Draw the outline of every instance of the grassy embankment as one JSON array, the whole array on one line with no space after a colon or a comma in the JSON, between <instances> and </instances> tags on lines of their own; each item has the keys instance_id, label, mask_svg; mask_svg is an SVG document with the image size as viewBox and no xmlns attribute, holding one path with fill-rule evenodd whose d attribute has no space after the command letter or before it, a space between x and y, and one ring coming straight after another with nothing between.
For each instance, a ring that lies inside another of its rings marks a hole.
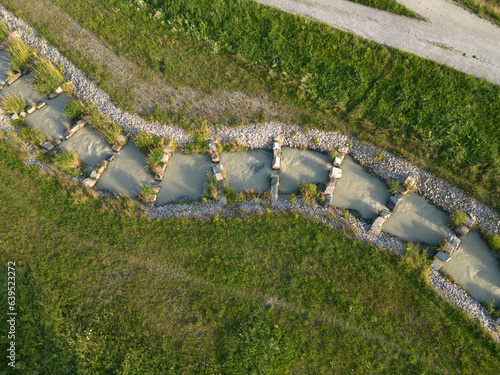
<instances>
[{"instance_id":1,"label":"grassy embankment","mask_svg":"<svg viewBox=\"0 0 500 375\"><path fill-rule=\"evenodd\" d=\"M395 0L350 0L350 1L358 3L389 12L408 17L415 18L421 20L425 19L421 16Z\"/></svg>"},{"instance_id":2,"label":"grassy embankment","mask_svg":"<svg viewBox=\"0 0 500 375\"><path fill-rule=\"evenodd\" d=\"M136 63L145 79L152 72L164 77L166 83L175 87L186 85L208 93L221 90L242 91L254 96L266 96L286 110L278 119L328 130L339 130L387 149L463 188L469 193L498 210L500 206L500 135L500 87L419 57L379 45L320 24L247 1L148 1L157 8L139 7L123 0L74 2L53 0L82 25L95 33L112 49ZM111 79L108 71L103 71L77 54L73 56L61 35L64 25L41 20L33 22L42 34L57 45L105 88ZM168 113L152 108L144 116L163 122L171 122L187 127L197 116L190 114L188 102L183 110ZM133 100L128 89L111 91L113 99L127 108ZM35 19L28 6L17 9L19 16ZM12 9L31 1L7 0L3 3ZM228 122L236 125L242 122L234 113L227 113ZM257 121L266 120L265 114L261 114Z\"/></svg>"},{"instance_id":3,"label":"grassy embankment","mask_svg":"<svg viewBox=\"0 0 500 375\"><path fill-rule=\"evenodd\" d=\"M213 220L209 222L180 220L152 221L136 215L136 210L130 201L118 199L103 201L65 177L52 173L42 174L25 166L5 142L0 142L0 237L1 289L6 290L7 261L16 261L16 307L17 311L16 336L18 371L57 374L78 373L192 373L285 373L292 372L315 373L472 373L493 374L500 367L499 348L474 322L440 298L424 281L425 268L415 252L399 259L389 251L379 251L320 224L289 214ZM8 370L5 358L0 363L0 370ZM2 318L0 330L6 332L7 322ZM2 309L6 309L6 293L2 293ZM4 351L9 340L3 337L0 341Z\"/></svg>"},{"instance_id":4,"label":"grassy embankment","mask_svg":"<svg viewBox=\"0 0 500 375\"><path fill-rule=\"evenodd\" d=\"M500 26L500 0L454 0L457 2L465 6L470 9L478 15L488 19L492 22Z\"/></svg>"}]
</instances>

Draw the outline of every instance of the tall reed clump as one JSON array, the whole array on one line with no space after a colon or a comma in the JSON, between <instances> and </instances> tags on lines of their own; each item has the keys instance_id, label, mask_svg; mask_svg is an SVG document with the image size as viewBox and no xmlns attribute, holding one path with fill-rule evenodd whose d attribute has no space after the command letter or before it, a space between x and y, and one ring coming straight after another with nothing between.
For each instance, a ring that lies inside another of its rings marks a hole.
<instances>
[{"instance_id":1,"label":"tall reed clump","mask_svg":"<svg viewBox=\"0 0 500 375\"><path fill-rule=\"evenodd\" d=\"M49 61L44 58L37 60L34 66L35 76L33 82L36 90L43 94L47 94L54 90L58 86L64 83L64 78L60 71L52 65Z\"/></svg>"},{"instance_id":2,"label":"tall reed clump","mask_svg":"<svg viewBox=\"0 0 500 375\"><path fill-rule=\"evenodd\" d=\"M21 72L27 68L35 59L36 55L35 51L31 48L27 46L18 38L14 38L7 48L9 53L11 57L11 69L14 71Z\"/></svg>"},{"instance_id":3,"label":"tall reed clump","mask_svg":"<svg viewBox=\"0 0 500 375\"><path fill-rule=\"evenodd\" d=\"M5 40L10 33L10 32L4 22L0 21L0 40Z\"/></svg>"},{"instance_id":4,"label":"tall reed clump","mask_svg":"<svg viewBox=\"0 0 500 375\"><path fill-rule=\"evenodd\" d=\"M103 136L109 144L114 144L116 141L116 137L125 133L125 131L117 124L109 120L100 112L96 106L92 104L86 106L87 116L86 120L89 125Z\"/></svg>"},{"instance_id":5,"label":"tall reed clump","mask_svg":"<svg viewBox=\"0 0 500 375\"><path fill-rule=\"evenodd\" d=\"M45 136L38 128L34 127L24 127L19 133L19 137L26 142L30 143L39 147L41 147L46 140Z\"/></svg>"},{"instance_id":6,"label":"tall reed clump","mask_svg":"<svg viewBox=\"0 0 500 375\"><path fill-rule=\"evenodd\" d=\"M79 174L81 164L77 154L71 150L65 151L67 150L63 150L59 152L56 155L53 160L53 165L62 171L70 175L74 176Z\"/></svg>"},{"instance_id":7,"label":"tall reed clump","mask_svg":"<svg viewBox=\"0 0 500 375\"><path fill-rule=\"evenodd\" d=\"M8 95L5 95L2 101L2 109L6 112L12 114L17 114L25 110L25 100L23 96L19 96L10 94L6 94Z\"/></svg>"},{"instance_id":8,"label":"tall reed clump","mask_svg":"<svg viewBox=\"0 0 500 375\"><path fill-rule=\"evenodd\" d=\"M64 108L64 114L69 117L73 120L75 120L83 116L87 115L89 111L88 107L85 103L80 100L75 100L66 104Z\"/></svg>"}]
</instances>

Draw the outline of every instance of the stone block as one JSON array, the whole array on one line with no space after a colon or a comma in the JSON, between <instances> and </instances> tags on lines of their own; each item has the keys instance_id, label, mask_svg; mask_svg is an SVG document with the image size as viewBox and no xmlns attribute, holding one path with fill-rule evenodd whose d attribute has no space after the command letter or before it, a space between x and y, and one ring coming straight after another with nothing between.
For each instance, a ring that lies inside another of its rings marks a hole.
<instances>
[{"instance_id":1,"label":"stone block","mask_svg":"<svg viewBox=\"0 0 500 375\"><path fill-rule=\"evenodd\" d=\"M101 177L101 173L96 169L94 169L91 173L90 178L97 180Z\"/></svg>"},{"instance_id":2,"label":"stone block","mask_svg":"<svg viewBox=\"0 0 500 375\"><path fill-rule=\"evenodd\" d=\"M330 179L338 179L342 177L342 170L340 168L334 167L333 167L329 175Z\"/></svg>"},{"instance_id":3,"label":"stone block","mask_svg":"<svg viewBox=\"0 0 500 375\"><path fill-rule=\"evenodd\" d=\"M444 263L448 262L451 258L451 255L442 251L439 251L436 255L436 257Z\"/></svg>"},{"instance_id":4,"label":"stone block","mask_svg":"<svg viewBox=\"0 0 500 375\"><path fill-rule=\"evenodd\" d=\"M390 197L387 203L387 207L393 210L400 204L404 197L401 193L397 193Z\"/></svg>"},{"instance_id":5,"label":"stone block","mask_svg":"<svg viewBox=\"0 0 500 375\"><path fill-rule=\"evenodd\" d=\"M343 160L344 159L338 156L336 156L333 163L334 167L340 167L342 163Z\"/></svg>"},{"instance_id":6,"label":"stone block","mask_svg":"<svg viewBox=\"0 0 500 375\"><path fill-rule=\"evenodd\" d=\"M82 185L85 187L91 188L94 187L97 182L97 180L91 178L87 178L82 181Z\"/></svg>"},{"instance_id":7,"label":"stone block","mask_svg":"<svg viewBox=\"0 0 500 375\"><path fill-rule=\"evenodd\" d=\"M219 173L223 174L225 171L225 170L222 164L218 164L213 167L213 173L215 174Z\"/></svg>"},{"instance_id":8,"label":"stone block","mask_svg":"<svg viewBox=\"0 0 500 375\"><path fill-rule=\"evenodd\" d=\"M98 173L101 174L104 172L107 167L109 163L107 160L102 160L99 164L99 165L96 170L97 170Z\"/></svg>"},{"instance_id":9,"label":"stone block","mask_svg":"<svg viewBox=\"0 0 500 375\"><path fill-rule=\"evenodd\" d=\"M209 151L212 153L217 153L217 147L215 142L214 141L210 141L208 147L209 147Z\"/></svg>"},{"instance_id":10,"label":"stone block","mask_svg":"<svg viewBox=\"0 0 500 375\"><path fill-rule=\"evenodd\" d=\"M219 203L222 205L226 205L227 203L227 198L225 196L221 196L223 197L219 198Z\"/></svg>"},{"instance_id":11,"label":"stone block","mask_svg":"<svg viewBox=\"0 0 500 375\"><path fill-rule=\"evenodd\" d=\"M214 163L218 163L220 162L220 158L218 154L212 153L211 156L211 161Z\"/></svg>"},{"instance_id":12,"label":"stone block","mask_svg":"<svg viewBox=\"0 0 500 375\"><path fill-rule=\"evenodd\" d=\"M409 176L405 179L404 184L405 186L410 187L414 187L416 183L416 181L415 177L411 176Z\"/></svg>"},{"instance_id":13,"label":"stone block","mask_svg":"<svg viewBox=\"0 0 500 375\"><path fill-rule=\"evenodd\" d=\"M385 209L381 211L380 210L379 216L383 218L385 220L389 219L390 215L391 217L391 212L389 210L385 210Z\"/></svg>"},{"instance_id":14,"label":"stone block","mask_svg":"<svg viewBox=\"0 0 500 375\"><path fill-rule=\"evenodd\" d=\"M449 242L445 242L442 247L442 251L451 255L455 250L455 249Z\"/></svg>"},{"instance_id":15,"label":"stone block","mask_svg":"<svg viewBox=\"0 0 500 375\"><path fill-rule=\"evenodd\" d=\"M498 318L497 318L495 322L496 322L497 325L500 325L500 317Z\"/></svg>"},{"instance_id":16,"label":"stone block","mask_svg":"<svg viewBox=\"0 0 500 375\"><path fill-rule=\"evenodd\" d=\"M21 77L21 73L18 73L11 76L6 79L6 83L10 86L11 85Z\"/></svg>"},{"instance_id":17,"label":"stone block","mask_svg":"<svg viewBox=\"0 0 500 375\"><path fill-rule=\"evenodd\" d=\"M279 170L281 166L281 158L278 156L274 155L273 157L272 164L272 169L275 170Z\"/></svg>"},{"instance_id":18,"label":"stone block","mask_svg":"<svg viewBox=\"0 0 500 375\"><path fill-rule=\"evenodd\" d=\"M112 150L116 152L119 152L122 148L124 146L120 145L118 142L116 143L112 146Z\"/></svg>"},{"instance_id":19,"label":"stone block","mask_svg":"<svg viewBox=\"0 0 500 375\"><path fill-rule=\"evenodd\" d=\"M7 86L7 82L4 80L0 80L0 87L1 85L3 89L5 87Z\"/></svg>"},{"instance_id":20,"label":"stone block","mask_svg":"<svg viewBox=\"0 0 500 375\"><path fill-rule=\"evenodd\" d=\"M155 173L154 178L157 181L162 181L162 180L164 177L164 173Z\"/></svg>"},{"instance_id":21,"label":"stone block","mask_svg":"<svg viewBox=\"0 0 500 375\"><path fill-rule=\"evenodd\" d=\"M31 105L27 107L26 106L26 111L28 115L32 114L36 109L36 105Z\"/></svg>"},{"instance_id":22,"label":"stone block","mask_svg":"<svg viewBox=\"0 0 500 375\"><path fill-rule=\"evenodd\" d=\"M271 202L275 203L278 199L279 187L279 183L271 186Z\"/></svg>"},{"instance_id":23,"label":"stone block","mask_svg":"<svg viewBox=\"0 0 500 375\"><path fill-rule=\"evenodd\" d=\"M123 135L119 134L121 135L116 136L116 142L122 146L124 146L127 142L127 137Z\"/></svg>"},{"instance_id":24,"label":"stone block","mask_svg":"<svg viewBox=\"0 0 500 375\"><path fill-rule=\"evenodd\" d=\"M116 157L116 155L114 154L109 154L106 160L109 162L113 161Z\"/></svg>"},{"instance_id":25,"label":"stone block","mask_svg":"<svg viewBox=\"0 0 500 375\"><path fill-rule=\"evenodd\" d=\"M281 143L277 142L274 142L273 145L273 150L280 150L281 152Z\"/></svg>"},{"instance_id":26,"label":"stone block","mask_svg":"<svg viewBox=\"0 0 500 375\"><path fill-rule=\"evenodd\" d=\"M169 155L165 153L164 153L161 158L160 161L163 163L167 163L169 160Z\"/></svg>"},{"instance_id":27,"label":"stone block","mask_svg":"<svg viewBox=\"0 0 500 375\"><path fill-rule=\"evenodd\" d=\"M338 149L338 153L341 153L345 155L348 154L349 150L349 148L345 146L340 147Z\"/></svg>"},{"instance_id":28,"label":"stone block","mask_svg":"<svg viewBox=\"0 0 500 375\"><path fill-rule=\"evenodd\" d=\"M62 140L58 138L54 140L54 146L57 146L62 143Z\"/></svg>"},{"instance_id":29,"label":"stone block","mask_svg":"<svg viewBox=\"0 0 500 375\"><path fill-rule=\"evenodd\" d=\"M220 173L216 173L215 176L217 181L220 182L218 181L223 181L224 179L224 178L223 174L219 172Z\"/></svg>"},{"instance_id":30,"label":"stone block","mask_svg":"<svg viewBox=\"0 0 500 375\"><path fill-rule=\"evenodd\" d=\"M11 120L15 120L19 119L19 115L15 113L11 116Z\"/></svg>"},{"instance_id":31,"label":"stone block","mask_svg":"<svg viewBox=\"0 0 500 375\"><path fill-rule=\"evenodd\" d=\"M325 208L330 206L333 198L332 195L325 195L324 200L322 204Z\"/></svg>"},{"instance_id":32,"label":"stone block","mask_svg":"<svg viewBox=\"0 0 500 375\"><path fill-rule=\"evenodd\" d=\"M161 189L160 185L152 185L152 190L155 195L158 195L160 191L160 187Z\"/></svg>"},{"instance_id":33,"label":"stone block","mask_svg":"<svg viewBox=\"0 0 500 375\"><path fill-rule=\"evenodd\" d=\"M438 259L437 259L433 261L431 265L431 268L437 271L438 270L443 266L444 262L442 260Z\"/></svg>"},{"instance_id":34,"label":"stone block","mask_svg":"<svg viewBox=\"0 0 500 375\"><path fill-rule=\"evenodd\" d=\"M25 113L24 111L20 113L19 116L21 118L25 118L26 116L26 111Z\"/></svg>"},{"instance_id":35,"label":"stone block","mask_svg":"<svg viewBox=\"0 0 500 375\"><path fill-rule=\"evenodd\" d=\"M22 75L26 75L30 73L31 71L32 70L28 67L27 67L22 71Z\"/></svg>"},{"instance_id":36,"label":"stone block","mask_svg":"<svg viewBox=\"0 0 500 375\"><path fill-rule=\"evenodd\" d=\"M469 231L469 229L468 227L464 225L459 225L461 226L457 226L454 230L454 232L458 235L462 237L466 235Z\"/></svg>"},{"instance_id":37,"label":"stone block","mask_svg":"<svg viewBox=\"0 0 500 375\"><path fill-rule=\"evenodd\" d=\"M325 195L332 195L335 189L335 185L327 185L326 189L325 190Z\"/></svg>"},{"instance_id":38,"label":"stone block","mask_svg":"<svg viewBox=\"0 0 500 375\"><path fill-rule=\"evenodd\" d=\"M151 194L148 199L148 202L147 203L155 204L157 199L157 195L155 194Z\"/></svg>"},{"instance_id":39,"label":"stone block","mask_svg":"<svg viewBox=\"0 0 500 375\"><path fill-rule=\"evenodd\" d=\"M335 189L336 184L336 180L334 179L329 179L326 184L328 186L333 186Z\"/></svg>"},{"instance_id":40,"label":"stone block","mask_svg":"<svg viewBox=\"0 0 500 375\"><path fill-rule=\"evenodd\" d=\"M47 141L43 143L43 147L47 149L48 151L52 151L54 149L54 145L51 142Z\"/></svg>"},{"instance_id":41,"label":"stone block","mask_svg":"<svg viewBox=\"0 0 500 375\"><path fill-rule=\"evenodd\" d=\"M173 152L171 148L166 148L168 147L164 148L164 153L168 155L170 157L172 156L172 152Z\"/></svg>"},{"instance_id":42,"label":"stone block","mask_svg":"<svg viewBox=\"0 0 500 375\"><path fill-rule=\"evenodd\" d=\"M476 220L476 217L472 215L469 215L469 218L464 225L468 228L470 229L474 224Z\"/></svg>"},{"instance_id":43,"label":"stone block","mask_svg":"<svg viewBox=\"0 0 500 375\"><path fill-rule=\"evenodd\" d=\"M51 100L57 97L59 95L54 92L52 92L48 95L48 99Z\"/></svg>"},{"instance_id":44,"label":"stone block","mask_svg":"<svg viewBox=\"0 0 500 375\"><path fill-rule=\"evenodd\" d=\"M36 102L36 108L39 109L44 108L42 107L46 106L46 102L42 100L40 100Z\"/></svg>"},{"instance_id":45,"label":"stone block","mask_svg":"<svg viewBox=\"0 0 500 375\"><path fill-rule=\"evenodd\" d=\"M448 242L456 249L458 248L461 242L461 241L458 237L454 235L450 235L447 239L446 242Z\"/></svg>"}]
</instances>

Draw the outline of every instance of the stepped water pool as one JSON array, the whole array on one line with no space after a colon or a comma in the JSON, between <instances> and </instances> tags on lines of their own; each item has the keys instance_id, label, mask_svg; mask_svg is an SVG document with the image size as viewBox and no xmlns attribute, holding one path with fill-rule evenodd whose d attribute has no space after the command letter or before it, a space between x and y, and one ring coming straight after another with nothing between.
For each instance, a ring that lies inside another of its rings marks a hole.
<instances>
[{"instance_id":1,"label":"stepped water pool","mask_svg":"<svg viewBox=\"0 0 500 375\"><path fill-rule=\"evenodd\" d=\"M270 183L272 156L270 151L261 149L242 152L223 152L220 157L220 163L226 168L227 184L233 187L238 192L248 190L252 190L257 193L266 191L270 189Z\"/></svg>"},{"instance_id":2,"label":"stepped water pool","mask_svg":"<svg viewBox=\"0 0 500 375\"><path fill-rule=\"evenodd\" d=\"M371 175L362 167L353 160L351 156L347 156L342 164L342 176L336 183L336 187L333 195L332 204L335 207L351 209L357 211L365 219L371 219L375 217L381 209L386 208L385 204L391 195L386 184L378 178Z\"/></svg>"},{"instance_id":3,"label":"stepped water pool","mask_svg":"<svg viewBox=\"0 0 500 375\"><path fill-rule=\"evenodd\" d=\"M383 231L396 236L407 241L420 242L424 242L435 246L439 245L439 242L451 234L451 230L447 226L450 221L449 215L435 206L427 202L424 198L414 194L410 194L399 204L383 227Z\"/></svg>"},{"instance_id":4,"label":"stepped water pool","mask_svg":"<svg viewBox=\"0 0 500 375\"><path fill-rule=\"evenodd\" d=\"M107 190L116 194L125 194L131 197L135 197L140 194L142 186L146 185L150 185L154 183L153 175L146 170L147 162L147 158L137 147L134 142L130 142L123 147L116 159L111 162L98 181L96 185L97 188Z\"/></svg>"},{"instance_id":5,"label":"stepped water pool","mask_svg":"<svg viewBox=\"0 0 500 375\"><path fill-rule=\"evenodd\" d=\"M106 159L108 155L112 152L110 145L93 129L87 126L85 126L74 134L72 137L60 144L59 148L63 150L73 150L78 156L80 160L84 162L88 171L90 171L98 165L101 160Z\"/></svg>"},{"instance_id":6,"label":"stepped water pool","mask_svg":"<svg viewBox=\"0 0 500 375\"><path fill-rule=\"evenodd\" d=\"M213 166L210 156L205 153L188 155L180 153L175 153L170 159L163 179L160 184L161 188L157 198L156 204L160 205L173 202L194 200L199 199L203 196L203 192L210 172Z\"/></svg>"},{"instance_id":7,"label":"stepped water pool","mask_svg":"<svg viewBox=\"0 0 500 375\"><path fill-rule=\"evenodd\" d=\"M329 155L322 153L309 150L301 150L294 148L283 147L282 152L282 157L280 175L280 181L279 192L283 194L290 194L298 192L298 185L304 183L319 183L327 181L329 177L329 173L332 167Z\"/></svg>"},{"instance_id":8,"label":"stepped water pool","mask_svg":"<svg viewBox=\"0 0 500 375\"><path fill-rule=\"evenodd\" d=\"M493 301L500 308L500 263L490 251L487 245L478 233L474 232L470 232L463 237L460 246L453 254L451 259L443 266L442 270L452 276L456 282L466 288L473 298L481 302Z\"/></svg>"}]
</instances>

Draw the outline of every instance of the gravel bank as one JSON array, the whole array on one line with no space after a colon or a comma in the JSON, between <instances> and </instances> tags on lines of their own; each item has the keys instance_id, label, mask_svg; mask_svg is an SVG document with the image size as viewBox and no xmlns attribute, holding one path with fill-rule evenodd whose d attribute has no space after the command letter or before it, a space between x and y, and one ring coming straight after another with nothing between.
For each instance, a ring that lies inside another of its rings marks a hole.
<instances>
[{"instance_id":1,"label":"gravel bank","mask_svg":"<svg viewBox=\"0 0 500 375\"><path fill-rule=\"evenodd\" d=\"M325 132L313 129L303 134L300 127L273 123L267 123L263 125L253 125L237 128L224 127L211 130L222 141L237 138L250 148L271 148L273 137L281 137L285 146L304 147L319 151L328 151L344 145L347 140L351 143L351 155L359 162L370 168L374 174L386 181L394 178L402 182L410 174L417 176L419 181L418 193L439 207L449 212L459 209L477 216L478 221L486 232L500 234L500 223L496 214L492 209L469 197L462 190L403 160L374 146L362 143L336 132ZM172 138L180 144L189 142L190 136L184 131L176 127L146 122L137 115L129 114L114 106L109 96L101 90L55 48L49 45L28 25L14 16L0 5L0 19L27 44L36 49L38 54L45 56L57 66L62 66L64 75L76 85L75 95L84 100L96 104L105 115L133 134L142 131ZM377 246L389 248L401 254L405 246L401 240L383 233L377 237L368 234L369 224L353 217L344 219L340 210L332 209L337 219L327 220L324 209L317 206L305 206L299 197L294 205L286 197L281 196L272 210L276 212L291 211L312 219L320 220L338 230L348 230L362 240L373 243ZM187 217L205 220L218 216L233 216L244 215L260 212L264 213L270 206L266 199L259 202L249 201L222 207L218 203L206 204L167 205L148 209L151 218ZM431 277L431 283L442 296L464 310L474 319L478 318L482 326L498 340L500 339L491 318L478 303L471 299L463 290L434 273ZM1 116L0 128L8 130L12 129L6 116ZM385 156L385 160L378 162L374 156L381 151Z\"/></svg>"}]
</instances>

